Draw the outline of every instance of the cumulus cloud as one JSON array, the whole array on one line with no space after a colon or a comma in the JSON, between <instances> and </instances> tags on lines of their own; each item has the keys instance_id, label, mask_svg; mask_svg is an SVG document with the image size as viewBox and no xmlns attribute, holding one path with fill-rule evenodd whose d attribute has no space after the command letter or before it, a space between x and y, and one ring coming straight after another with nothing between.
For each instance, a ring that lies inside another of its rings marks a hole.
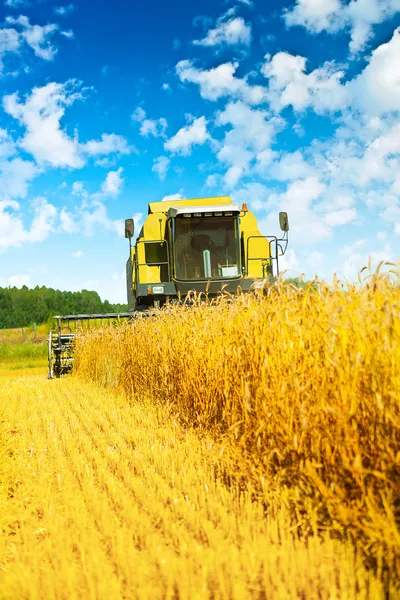
<instances>
[{"instance_id":1,"label":"cumulus cloud","mask_svg":"<svg viewBox=\"0 0 400 600\"><path fill-rule=\"evenodd\" d=\"M69 14L74 11L75 7L72 3L71 3L67 5L54 7L53 10L57 15L61 16L65 16Z\"/></svg>"},{"instance_id":2,"label":"cumulus cloud","mask_svg":"<svg viewBox=\"0 0 400 600\"><path fill-rule=\"evenodd\" d=\"M162 117L156 120L152 119L146 118L146 113L142 107L137 107L135 111L131 115L132 120L140 123L140 135L147 137L166 137L165 132L168 126L166 119Z\"/></svg>"},{"instance_id":3,"label":"cumulus cloud","mask_svg":"<svg viewBox=\"0 0 400 600\"><path fill-rule=\"evenodd\" d=\"M296 0L292 7L285 10L283 16L287 26L302 26L312 33L316 34L325 31L333 33L343 30L350 31L350 50L353 55L362 51L373 36L373 27L396 14L400 9L399 0L351 0L348 4L341 0Z\"/></svg>"},{"instance_id":4,"label":"cumulus cloud","mask_svg":"<svg viewBox=\"0 0 400 600\"><path fill-rule=\"evenodd\" d=\"M18 32L14 29L8 28L9 29L4 28L0 30L0 76L3 70L3 57L7 54L15 54L19 52L20 46L20 37Z\"/></svg>"},{"instance_id":5,"label":"cumulus cloud","mask_svg":"<svg viewBox=\"0 0 400 600\"><path fill-rule=\"evenodd\" d=\"M82 94L78 91L76 82L70 81L64 84L60 84L53 82L41 87L33 88L31 95L26 98L25 102L20 102L18 93L3 97L3 105L5 111L20 122L26 129L25 135L20 142L21 147L33 156L38 163L47 163L55 167L67 166L73 168L80 168L85 164L79 154L79 148L77 140L69 137L67 133L60 127L60 121L65 113L65 107L71 105L77 98L82 98Z\"/></svg>"},{"instance_id":6,"label":"cumulus cloud","mask_svg":"<svg viewBox=\"0 0 400 600\"><path fill-rule=\"evenodd\" d=\"M193 146L200 145L204 145L210 138L210 137L207 131L207 122L204 116L202 116L179 130L175 135L165 142L164 148L169 151L176 154L186 155L186 156L191 154Z\"/></svg>"},{"instance_id":7,"label":"cumulus cloud","mask_svg":"<svg viewBox=\"0 0 400 600\"><path fill-rule=\"evenodd\" d=\"M236 61L222 64L209 70L202 70L195 67L192 61L188 60L182 60L176 66L176 72L181 82L187 82L199 85L200 89L200 95L205 99L215 101L223 97L231 97L241 99L251 104L256 105L266 101L266 89L258 85L253 86L249 84L246 78L239 78L235 77L235 73L239 65Z\"/></svg>"},{"instance_id":8,"label":"cumulus cloud","mask_svg":"<svg viewBox=\"0 0 400 600\"><path fill-rule=\"evenodd\" d=\"M9 7L14 8L19 8L17 7L23 6L27 4L27 0L5 0L4 4Z\"/></svg>"},{"instance_id":9,"label":"cumulus cloud","mask_svg":"<svg viewBox=\"0 0 400 600\"><path fill-rule=\"evenodd\" d=\"M98 156L112 154L114 153L122 155L127 155L133 152L138 152L135 148L129 145L125 137L115 134L102 134L101 139L99 140L92 140L84 144L81 144L81 149L87 154L91 156Z\"/></svg>"},{"instance_id":10,"label":"cumulus cloud","mask_svg":"<svg viewBox=\"0 0 400 600\"><path fill-rule=\"evenodd\" d=\"M28 17L21 15L17 18L9 17L6 18L7 23L17 26L21 26L22 30L21 37L32 49L36 55L44 60L52 61L58 50L51 44L50 39L55 32L57 31L58 27L56 24L49 24L44 26L36 25L32 25Z\"/></svg>"},{"instance_id":11,"label":"cumulus cloud","mask_svg":"<svg viewBox=\"0 0 400 600\"><path fill-rule=\"evenodd\" d=\"M229 102L224 111L218 113L216 119L216 126L226 126L230 128L226 133L217 154L218 160L229 167L224 177L225 184L230 188L235 187L242 176L248 172L252 161L259 161L259 165L266 165L266 156L273 157L270 147L276 135L283 127L285 122L281 117L269 115L268 111L252 108L242 102Z\"/></svg>"},{"instance_id":12,"label":"cumulus cloud","mask_svg":"<svg viewBox=\"0 0 400 600\"><path fill-rule=\"evenodd\" d=\"M95 156L111 154L128 154L134 150L123 136L112 134L103 134L100 140L92 140L83 144L79 143L77 131L72 138L66 130L62 128L61 121L65 114L66 109L76 101L84 98L82 88L78 82L71 80L63 84L52 82L42 87L34 87L30 95L26 96L24 101L20 100L18 93L8 95L3 98L4 110L19 122L25 129L24 136L17 142L19 146L34 157L39 166L79 168L84 166L87 156Z\"/></svg>"},{"instance_id":13,"label":"cumulus cloud","mask_svg":"<svg viewBox=\"0 0 400 600\"><path fill-rule=\"evenodd\" d=\"M161 181L165 180L169 167L170 163L170 159L168 157L164 156L160 156L160 157L154 159L153 161L152 172L156 173Z\"/></svg>"},{"instance_id":14,"label":"cumulus cloud","mask_svg":"<svg viewBox=\"0 0 400 600\"><path fill-rule=\"evenodd\" d=\"M301 56L295 56L285 52L279 52L273 56L267 55L265 63L262 68L262 72L268 80L268 98L273 108L278 111L287 106L292 106L295 111L303 111L310 107L318 114L337 111L345 107L347 100L345 86L340 82L345 73L331 63L326 63L321 67L306 74L306 67L307 59Z\"/></svg>"},{"instance_id":15,"label":"cumulus cloud","mask_svg":"<svg viewBox=\"0 0 400 600\"><path fill-rule=\"evenodd\" d=\"M77 225L72 215L64 207L60 213L59 218L60 226L60 230L65 233L71 234L77 232Z\"/></svg>"},{"instance_id":16,"label":"cumulus cloud","mask_svg":"<svg viewBox=\"0 0 400 600\"><path fill-rule=\"evenodd\" d=\"M169 195L163 197L162 200L162 201L166 201L181 200L185 198L183 189L182 188L179 192Z\"/></svg>"},{"instance_id":17,"label":"cumulus cloud","mask_svg":"<svg viewBox=\"0 0 400 600\"><path fill-rule=\"evenodd\" d=\"M352 102L357 105L363 110L371 114L380 114L390 111L400 111L400 66L399 62L400 52L400 27L394 31L392 38L388 42L377 47L372 53L367 66L349 85L349 93L351 94Z\"/></svg>"},{"instance_id":18,"label":"cumulus cloud","mask_svg":"<svg viewBox=\"0 0 400 600\"><path fill-rule=\"evenodd\" d=\"M251 26L245 22L242 17L237 17L229 18L231 13L229 11L217 20L215 28L209 30L206 36L200 40L194 40L193 44L208 47L212 47L224 45L230 46L237 45L249 46L251 42Z\"/></svg>"},{"instance_id":19,"label":"cumulus cloud","mask_svg":"<svg viewBox=\"0 0 400 600\"><path fill-rule=\"evenodd\" d=\"M57 215L57 211L56 207L48 203L44 197L38 197L33 201L32 206L34 215L29 228L25 227L20 211L20 205L15 201L8 200L8 199L0 201L0 251L4 251L11 247L18 247L25 243L40 242L44 241L54 229Z\"/></svg>"},{"instance_id":20,"label":"cumulus cloud","mask_svg":"<svg viewBox=\"0 0 400 600\"><path fill-rule=\"evenodd\" d=\"M25 198L27 194L29 182L37 176L40 172L40 170L33 162L24 160L18 157L5 161L0 161L0 196L4 195L13 198Z\"/></svg>"},{"instance_id":21,"label":"cumulus cloud","mask_svg":"<svg viewBox=\"0 0 400 600\"><path fill-rule=\"evenodd\" d=\"M276 222L278 211L287 211L290 218L290 233L291 241L294 245L301 246L312 245L331 237L332 233L331 227L326 222L319 210L319 204L326 188L325 184L315 177L308 178L292 182L288 186L285 192L269 194L265 207L268 211L268 217L260 219L260 226L263 232L269 235L276 230L277 224Z\"/></svg>"},{"instance_id":22,"label":"cumulus cloud","mask_svg":"<svg viewBox=\"0 0 400 600\"><path fill-rule=\"evenodd\" d=\"M342 226L348 224L352 222L356 219L357 215L356 209L352 208L344 209L328 212L325 216L325 221L328 225L333 227L338 226Z\"/></svg>"},{"instance_id":23,"label":"cumulus cloud","mask_svg":"<svg viewBox=\"0 0 400 600\"><path fill-rule=\"evenodd\" d=\"M107 175L101 187L101 195L106 196L117 197L120 193L122 189L124 181L122 176L123 168L121 167L114 171L110 171Z\"/></svg>"},{"instance_id":24,"label":"cumulus cloud","mask_svg":"<svg viewBox=\"0 0 400 600\"><path fill-rule=\"evenodd\" d=\"M284 11L284 19L287 26L302 26L312 33L319 33L325 30L330 31L339 29L339 24L337 20L337 16L343 8L340 0L296 0L293 7Z\"/></svg>"}]
</instances>

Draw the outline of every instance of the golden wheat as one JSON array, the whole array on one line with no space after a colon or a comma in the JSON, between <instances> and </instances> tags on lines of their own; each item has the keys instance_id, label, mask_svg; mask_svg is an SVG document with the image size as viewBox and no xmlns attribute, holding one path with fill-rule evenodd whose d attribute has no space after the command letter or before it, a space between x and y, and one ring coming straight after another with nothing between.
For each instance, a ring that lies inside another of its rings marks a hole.
<instances>
[{"instance_id":1,"label":"golden wheat","mask_svg":"<svg viewBox=\"0 0 400 600\"><path fill-rule=\"evenodd\" d=\"M319 283L303 291L282 284L268 288L268 295L224 298L213 304L196 303L191 307L177 307L119 329L98 331L77 340L76 366L79 374L102 385L121 389L130 397L139 398L145 395L168 406L182 423L209 433L224 444L228 473L225 477L252 491L271 507L286 502L294 529L301 535L325 531L344 540L351 540L369 565L383 577L388 569L394 580L400 576L400 343L400 289L397 283L376 274L365 284L345 290L338 284L329 287Z\"/></svg>"},{"instance_id":2,"label":"golden wheat","mask_svg":"<svg viewBox=\"0 0 400 600\"><path fill-rule=\"evenodd\" d=\"M258 599L285 600L290 598L360 600L384 598L387 586L365 567L350 543L332 539L327 532L303 542L292 528L285 490L280 493L282 508L267 511L263 503L254 500L251 493L227 486L218 474L223 470L223 447L210 437L182 428L168 410L144 398L130 405L124 398L105 391L76 377L53 381L33 375L0 380L1 405L0 480L0 594L1 600L84 599L118 600L141 599Z\"/></svg>"}]
</instances>

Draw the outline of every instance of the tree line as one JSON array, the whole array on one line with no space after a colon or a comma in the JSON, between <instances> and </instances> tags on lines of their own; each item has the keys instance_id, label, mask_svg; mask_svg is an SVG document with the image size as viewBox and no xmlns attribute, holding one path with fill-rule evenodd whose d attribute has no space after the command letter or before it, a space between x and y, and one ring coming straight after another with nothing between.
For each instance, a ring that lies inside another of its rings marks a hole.
<instances>
[{"instance_id":1,"label":"tree line","mask_svg":"<svg viewBox=\"0 0 400 600\"><path fill-rule=\"evenodd\" d=\"M0 329L7 328L23 327L35 323L39 324L47 322L53 316L59 314L89 314L128 311L127 304L112 304L106 300L102 301L97 292L85 290L74 292L55 290L51 288L36 286L33 290L24 285L21 289L14 287L0 288Z\"/></svg>"}]
</instances>

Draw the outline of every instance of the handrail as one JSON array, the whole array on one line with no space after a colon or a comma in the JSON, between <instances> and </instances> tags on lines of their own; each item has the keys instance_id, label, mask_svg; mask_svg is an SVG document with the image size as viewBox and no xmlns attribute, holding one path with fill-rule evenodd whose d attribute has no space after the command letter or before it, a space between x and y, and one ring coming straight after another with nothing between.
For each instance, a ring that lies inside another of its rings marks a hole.
<instances>
[{"instance_id":1,"label":"handrail","mask_svg":"<svg viewBox=\"0 0 400 600\"><path fill-rule=\"evenodd\" d=\"M276 261L276 265L277 275L279 275L278 249L278 239L274 236L261 236L250 236L247 238L246 257L246 274L248 274L248 265L249 261L256 260L266 261L270 262L272 268L273 261ZM262 239L268 242L269 246L269 256L253 257L250 258L249 253L249 243L251 239ZM275 256L273 255L272 250L273 244L275 247ZM263 272L263 278L266 274ZM263 270L264 272L264 264L263 266ZM271 274L273 277L273 272Z\"/></svg>"}]
</instances>

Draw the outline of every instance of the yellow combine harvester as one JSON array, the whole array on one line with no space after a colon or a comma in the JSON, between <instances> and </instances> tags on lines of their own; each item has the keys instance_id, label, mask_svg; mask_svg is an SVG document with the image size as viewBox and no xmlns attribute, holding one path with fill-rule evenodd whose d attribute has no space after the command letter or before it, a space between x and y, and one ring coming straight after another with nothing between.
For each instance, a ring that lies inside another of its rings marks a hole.
<instances>
[{"instance_id":1,"label":"yellow combine harvester","mask_svg":"<svg viewBox=\"0 0 400 600\"><path fill-rule=\"evenodd\" d=\"M168 301L184 298L190 291L207 292L209 296L217 295L222 289L235 294L239 288L246 292L259 283L279 274L278 256L284 254L288 241L288 219L286 213L280 213L280 224L284 235L279 239L274 236L263 236L259 231L255 215L244 205L240 208L228 197L187 199L150 203L147 217L134 246L131 241L134 235L134 222L129 218L125 223L125 235L130 241L130 255L126 268L127 278L128 304L131 310L145 310L151 307L161 307Z\"/></svg>"},{"instance_id":2,"label":"yellow combine harvester","mask_svg":"<svg viewBox=\"0 0 400 600\"><path fill-rule=\"evenodd\" d=\"M155 202L149 204L148 215L134 245L134 220L129 218L125 222L125 237L129 239L130 252L126 268L128 302L129 312L120 314L84 315L67 315L54 317L57 326L49 333L49 377L57 377L72 370L73 358L74 332L70 327L81 327L88 322L118 321L130 318L153 307L158 309L168 302L184 300L190 292L207 293L208 297L214 297L223 290L235 295L239 290L248 291L279 275L278 258L286 252L289 226L287 214L283 212L279 214L282 237L264 236L259 231L255 215L245 205L241 207L233 203L229 197L221 197Z\"/></svg>"}]
</instances>

